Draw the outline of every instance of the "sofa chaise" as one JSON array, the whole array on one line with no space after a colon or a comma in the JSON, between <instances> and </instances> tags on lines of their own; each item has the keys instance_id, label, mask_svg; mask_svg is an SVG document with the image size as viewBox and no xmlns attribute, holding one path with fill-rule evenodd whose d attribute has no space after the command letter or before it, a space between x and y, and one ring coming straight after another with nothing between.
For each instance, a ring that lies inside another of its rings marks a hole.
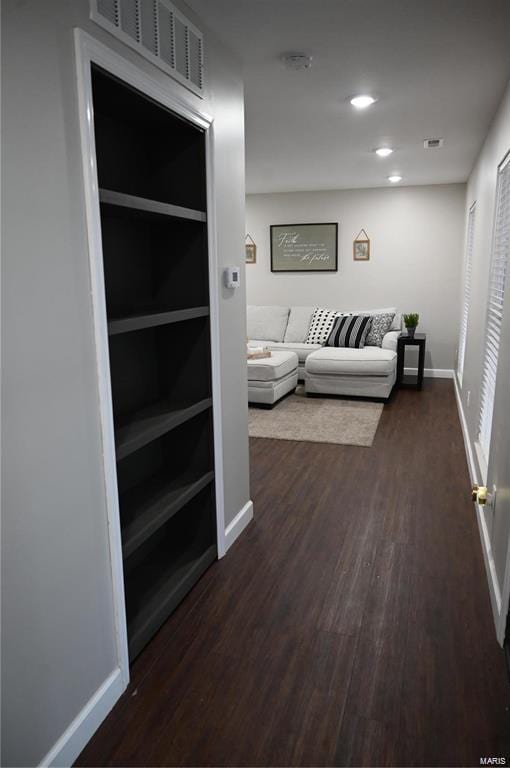
<instances>
[{"instance_id":1,"label":"sofa chaise","mask_svg":"<svg viewBox=\"0 0 510 768\"><path fill-rule=\"evenodd\" d=\"M394 308L359 310L352 314L374 315L393 312L395 316L389 330L384 336L380 347L367 345L359 349L332 347L306 342L309 328L316 307L305 307L261 306L249 305L247 309L247 324L249 345L266 346L275 351L281 350L294 352L298 358L298 378L304 381L306 394L326 394L388 399L396 379L397 355L397 340L401 332L402 317Z\"/></svg>"}]
</instances>

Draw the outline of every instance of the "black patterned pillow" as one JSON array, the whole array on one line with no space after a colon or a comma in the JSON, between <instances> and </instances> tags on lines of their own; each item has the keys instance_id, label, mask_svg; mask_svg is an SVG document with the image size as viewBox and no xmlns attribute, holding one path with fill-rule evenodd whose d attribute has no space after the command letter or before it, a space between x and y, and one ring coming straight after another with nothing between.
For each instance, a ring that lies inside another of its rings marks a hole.
<instances>
[{"instance_id":1,"label":"black patterned pillow","mask_svg":"<svg viewBox=\"0 0 510 768\"><path fill-rule=\"evenodd\" d=\"M344 315L336 318L330 334L327 340L327 346L336 347L363 348L365 344L365 340L369 332L372 318L370 316L356 315Z\"/></svg>"},{"instance_id":2,"label":"black patterned pillow","mask_svg":"<svg viewBox=\"0 0 510 768\"><path fill-rule=\"evenodd\" d=\"M316 308L313 314L307 335L304 343L320 344L324 344L328 337L333 326L335 319L338 315L337 311L320 308Z\"/></svg>"},{"instance_id":3,"label":"black patterned pillow","mask_svg":"<svg viewBox=\"0 0 510 768\"><path fill-rule=\"evenodd\" d=\"M381 347L384 336L390 329L396 313L384 313L382 314L378 314L371 316L372 321L370 329L365 341L365 344L371 346L376 346Z\"/></svg>"}]
</instances>

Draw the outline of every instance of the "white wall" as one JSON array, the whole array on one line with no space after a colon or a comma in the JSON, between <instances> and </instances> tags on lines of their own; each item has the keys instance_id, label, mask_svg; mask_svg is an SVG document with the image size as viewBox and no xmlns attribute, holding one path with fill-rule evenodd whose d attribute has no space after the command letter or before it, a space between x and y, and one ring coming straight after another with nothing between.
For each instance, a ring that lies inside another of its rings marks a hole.
<instances>
[{"instance_id":1,"label":"white wall","mask_svg":"<svg viewBox=\"0 0 510 768\"><path fill-rule=\"evenodd\" d=\"M165 88L171 79L88 20L89 0L6 0L2 3L3 279L3 379L2 682L2 765L33 765L42 760L117 665L100 431L90 283L80 147L73 26L81 27L149 73ZM238 263L244 240L244 163L243 90L239 65L205 30L209 91L203 102L178 85L181 96L214 116L217 220L220 265ZM220 294L220 316L226 524L233 519L249 498L246 384L243 354L245 334L245 296L242 290Z\"/></svg>"},{"instance_id":2,"label":"white wall","mask_svg":"<svg viewBox=\"0 0 510 768\"><path fill-rule=\"evenodd\" d=\"M459 304L458 287L461 269L464 225L465 185L457 185L298 193L247 195L246 228L257 244L257 264L246 266L247 298L250 304L322 305L345 310L393 306L404 312L420 312L420 331L427 332L426 368L453 369L458 330ZM339 268L337 273L313 274L276 274L270 272L270 224L321 222L339 222ZM371 258L369 262L353 262L352 243L362 227L366 230L371 240Z\"/></svg>"},{"instance_id":3,"label":"white wall","mask_svg":"<svg viewBox=\"0 0 510 768\"><path fill-rule=\"evenodd\" d=\"M505 303L498 368L497 386L488 472L476 449L480 401L488 286L494 226L497 177L498 166L510 149L510 89L509 85L468 182L465 206L465 226L467 230L467 212L475 201L476 209L471 292L465 361L460 396L474 463L475 479L491 488L495 484L498 489L496 511L487 507L482 513L487 535L485 550L489 571L489 579L493 600L500 594L503 602L501 606L504 621L508 607L508 580L505 584L505 571L510 534L510 418L509 395L510 367L510 283L507 275Z\"/></svg>"}]
</instances>

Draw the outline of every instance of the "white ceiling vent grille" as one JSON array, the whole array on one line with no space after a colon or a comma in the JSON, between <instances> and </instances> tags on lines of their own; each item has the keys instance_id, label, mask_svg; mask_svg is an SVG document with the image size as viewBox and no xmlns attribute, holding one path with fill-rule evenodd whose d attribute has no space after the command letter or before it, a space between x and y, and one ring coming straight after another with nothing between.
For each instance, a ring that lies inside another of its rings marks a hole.
<instances>
[{"instance_id":1,"label":"white ceiling vent grille","mask_svg":"<svg viewBox=\"0 0 510 768\"><path fill-rule=\"evenodd\" d=\"M204 87L204 49L202 33L179 11L167 0L90 0L91 18L98 24L187 87L195 93L202 96Z\"/></svg>"},{"instance_id":2,"label":"white ceiling vent grille","mask_svg":"<svg viewBox=\"0 0 510 768\"><path fill-rule=\"evenodd\" d=\"M424 148L427 149L435 149L442 148L445 141L441 138L431 138L429 139L425 139L424 142Z\"/></svg>"}]
</instances>

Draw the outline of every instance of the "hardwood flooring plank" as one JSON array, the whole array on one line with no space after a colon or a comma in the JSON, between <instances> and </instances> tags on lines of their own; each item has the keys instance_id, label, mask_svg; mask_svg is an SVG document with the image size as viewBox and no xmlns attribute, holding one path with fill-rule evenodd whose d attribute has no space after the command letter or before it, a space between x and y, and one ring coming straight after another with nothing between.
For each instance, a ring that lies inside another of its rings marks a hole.
<instances>
[{"instance_id":1,"label":"hardwood flooring plank","mask_svg":"<svg viewBox=\"0 0 510 768\"><path fill-rule=\"evenodd\" d=\"M452 381L426 379L423 391L400 390L384 408L372 448L260 439L251 439L251 473L255 518L225 558L210 568L132 666L130 687L75 763L81 766L210 766L432 766L479 765L480 756L510 756L510 695L501 648L496 643L477 525L469 494L469 482Z\"/></svg>"},{"instance_id":2,"label":"hardwood flooring plank","mask_svg":"<svg viewBox=\"0 0 510 768\"><path fill-rule=\"evenodd\" d=\"M355 766L371 768L375 766L394 766L398 764L396 753L397 731L394 726L382 723L368 718L347 716L344 721L340 735L335 756L335 766Z\"/></svg>"}]
</instances>

